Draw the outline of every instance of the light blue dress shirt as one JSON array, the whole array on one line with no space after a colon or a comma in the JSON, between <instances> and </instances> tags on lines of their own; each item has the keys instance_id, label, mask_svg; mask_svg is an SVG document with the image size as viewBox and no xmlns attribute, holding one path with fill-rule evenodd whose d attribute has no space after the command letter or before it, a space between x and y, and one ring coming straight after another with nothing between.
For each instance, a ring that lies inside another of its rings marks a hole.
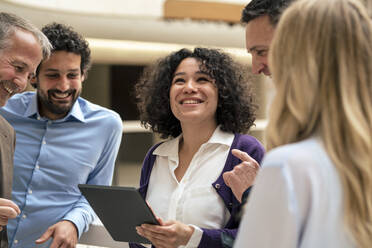
<instances>
[{"instance_id":1,"label":"light blue dress shirt","mask_svg":"<svg viewBox=\"0 0 372 248\"><path fill-rule=\"evenodd\" d=\"M79 236L87 230L94 217L94 212L80 192L77 186L79 184L111 185L115 162L122 136L122 122L120 117L117 113L89 102L79 97L69 114L65 118L53 121L44 118L39 115L37 107L37 98L35 92L27 92L12 97L4 108L0 109L0 114L16 129L16 147L15 154L12 200L21 208L21 214L15 219L8 222L8 234L10 247L30 248L35 247L48 247L51 241L41 245L36 245L35 241L52 225L62 220L68 220L74 223L78 229Z\"/></svg>"}]
</instances>

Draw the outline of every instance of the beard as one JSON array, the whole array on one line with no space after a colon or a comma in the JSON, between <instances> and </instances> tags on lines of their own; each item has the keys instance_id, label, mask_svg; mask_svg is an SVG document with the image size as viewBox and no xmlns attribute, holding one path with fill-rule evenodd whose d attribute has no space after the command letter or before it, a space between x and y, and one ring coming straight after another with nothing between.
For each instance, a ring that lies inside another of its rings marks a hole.
<instances>
[{"instance_id":1,"label":"beard","mask_svg":"<svg viewBox=\"0 0 372 248\"><path fill-rule=\"evenodd\" d=\"M37 90L38 102L50 112L57 115L67 115L76 101L79 96L80 96L80 92L75 89L71 89L64 92L61 91L56 89L52 89L48 90L46 94L41 90L39 89ZM66 93L72 96L72 100L67 104L67 100L66 103L59 103L52 100L52 95L55 93Z\"/></svg>"}]
</instances>

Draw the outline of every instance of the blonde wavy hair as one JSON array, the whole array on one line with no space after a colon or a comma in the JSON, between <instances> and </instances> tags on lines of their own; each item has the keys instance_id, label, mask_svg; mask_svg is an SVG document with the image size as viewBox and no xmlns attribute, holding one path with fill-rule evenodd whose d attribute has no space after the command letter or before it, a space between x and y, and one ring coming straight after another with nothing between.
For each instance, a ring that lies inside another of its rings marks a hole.
<instances>
[{"instance_id":1,"label":"blonde wavy hair","mask_svg":"<svg viewBox=\"0 0 372 248\"><path fill-rule=\"evenodd\" d=\"M364 6L356 0L300 0L293 3L283 14L276 30L269 56L270 66L277 92L271 107L269 124L267 130L267 144L269 149L285 144L296 142L307 138L316 133L320 134L326 149L337 170L342 182L344 197L344 209L345 223L359 247L371 247L372 243L372 25Z\"/></svg>"}]
</instances>

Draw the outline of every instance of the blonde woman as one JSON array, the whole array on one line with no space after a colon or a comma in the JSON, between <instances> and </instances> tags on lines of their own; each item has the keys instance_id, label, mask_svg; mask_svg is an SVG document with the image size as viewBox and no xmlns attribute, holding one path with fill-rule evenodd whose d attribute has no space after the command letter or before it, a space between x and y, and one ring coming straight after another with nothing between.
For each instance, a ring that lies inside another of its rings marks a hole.
<instances>
[{"instance_id":1,"label":"blonde woman","mask_svg":"<svg viewBox=\"0 0 372 248\"><path fill-rule=\"evenodd\" d=\"M278 25L269 56L273 77L277 92L272 106L267 135L268 147L270 151L264 161L248 203L238 234L235 247L284 248L298 247L305 248L325 247L327 248L372 247L372 57L372 25L365 8L356 0L298 0L285 11Z\"/></svg>"}]
</instances>

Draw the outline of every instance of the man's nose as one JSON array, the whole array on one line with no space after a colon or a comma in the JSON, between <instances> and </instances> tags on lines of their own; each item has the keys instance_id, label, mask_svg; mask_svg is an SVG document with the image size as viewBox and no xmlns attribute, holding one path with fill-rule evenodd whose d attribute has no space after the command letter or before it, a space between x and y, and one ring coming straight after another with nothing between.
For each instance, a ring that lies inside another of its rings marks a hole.
<instances>
[{"instance_id":1,"label":"man's nose","mask_svg":"<svg viewBox=\"0 0 372 248\"><path fill-rule=\"evenodd\" d=\"M57 88L57 89L63 92L68 90L70 88L70 84L68 79L64 76L63 75L58 83Z\"/></svg>"},{"instance_id":2,"label":"man's nose","mask_svg":"<svg viewBox=\"0 0 372 248\"><path fill-rule=\"evenodd\" d=\"M255 74L260 74L262 70L264 67L264 66L261 62L254 58L252 58L252 73Z\"/></svg>"}]
</instances>

